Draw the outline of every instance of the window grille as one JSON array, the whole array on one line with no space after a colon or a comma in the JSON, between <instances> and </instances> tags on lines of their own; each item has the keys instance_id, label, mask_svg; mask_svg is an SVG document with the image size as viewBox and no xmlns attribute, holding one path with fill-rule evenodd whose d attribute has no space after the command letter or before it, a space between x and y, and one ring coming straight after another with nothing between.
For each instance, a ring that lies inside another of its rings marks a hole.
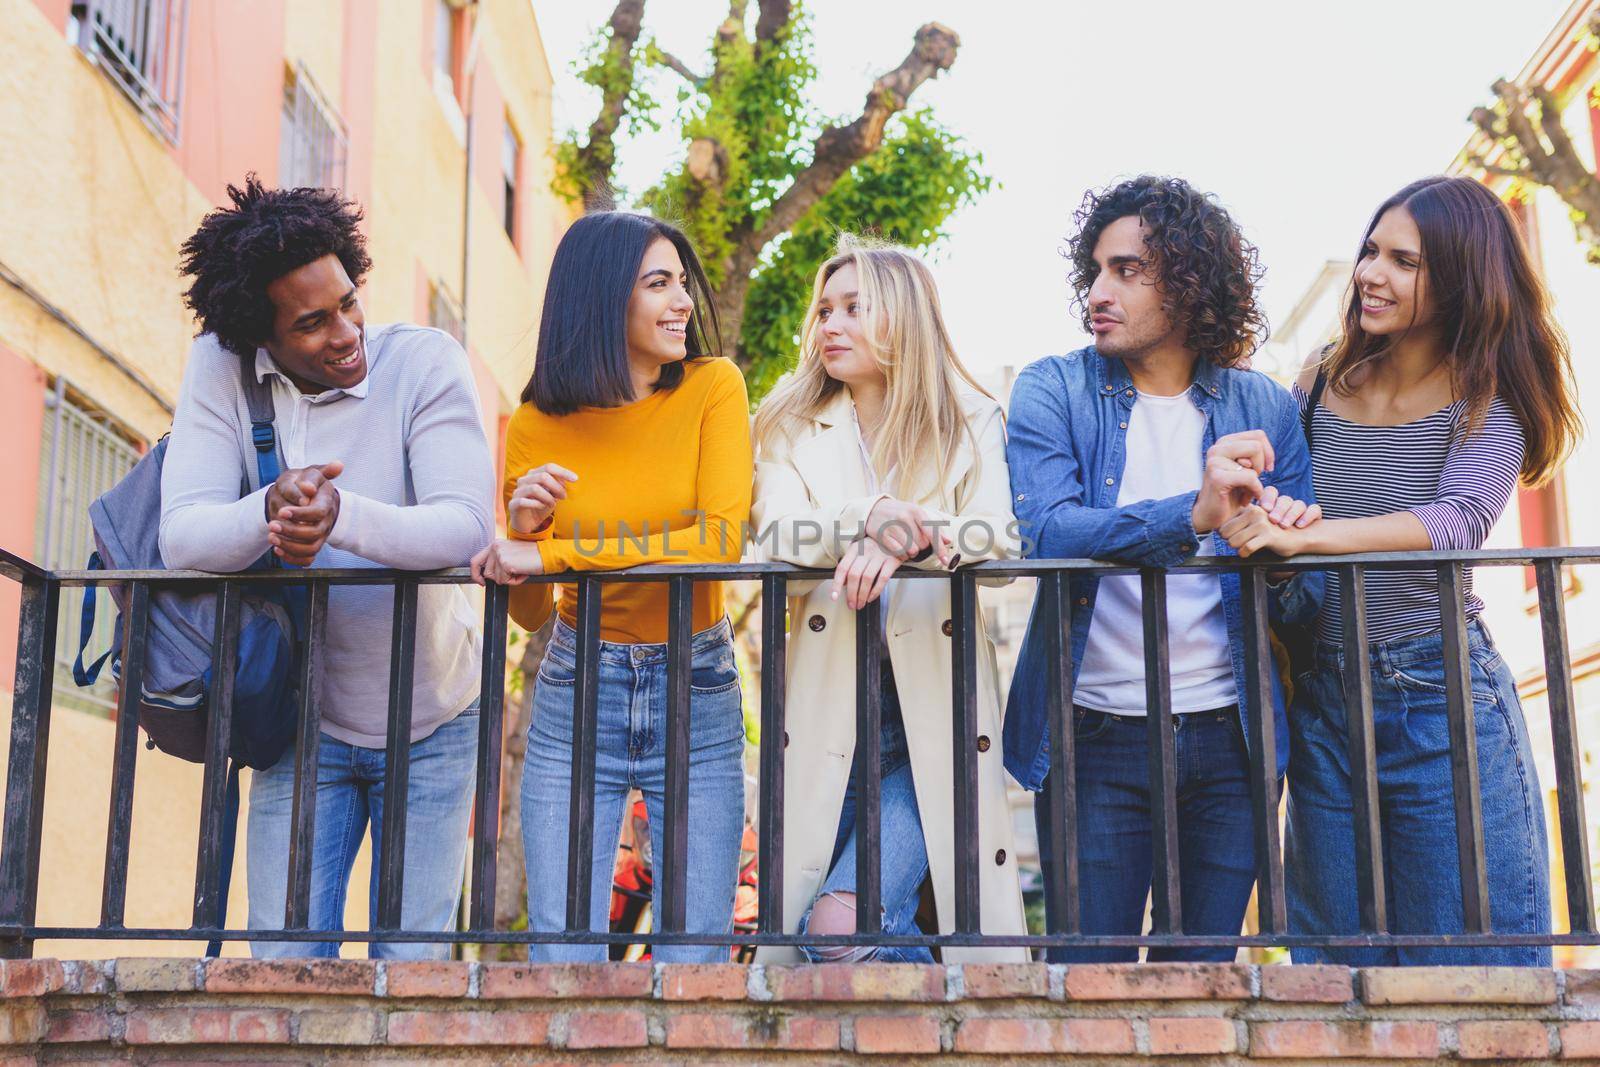
<instances>
[{"instance_id":1,"label":"window grille","mask_svg":"<svg viewBox=\"0 0 1600 1067\"><path fill-rule=\"evenodd\" d=\"M69 31L79 47L131 101L151 128L173 144L179 143L181 103L184 83L187 27L187 0L89 0L73 4Z\"/></svg>"}]
</instances>

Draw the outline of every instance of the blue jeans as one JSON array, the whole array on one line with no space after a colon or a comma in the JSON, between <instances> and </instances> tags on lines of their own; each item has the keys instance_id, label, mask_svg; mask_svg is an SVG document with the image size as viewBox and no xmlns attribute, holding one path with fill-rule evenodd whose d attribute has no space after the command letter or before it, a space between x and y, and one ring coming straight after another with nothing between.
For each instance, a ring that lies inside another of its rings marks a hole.
<instances>
[{"instance_id":1,"label":"blue jeans","mask_svg":"<svg viewBox=\"0 0 1600 1067\"><path fill-rule=\"evenodd\" d=\"M410 747L401 928L422 931L454 930L465 871L470 810L474 792L479 716L477 702ZM350 872L362 840L371 826L370 924L376 926L386 759L386 750L356 747L322 734L320 741L309 921L310 929L342 930ZM254 930L282 930L285 916L295 763L293 749L272 767L252 774L248 817L247 864L249 927ZM451 958L448 943L373 943L368 946L372 958L424 960ZM253 942L252 951L257 958L338 956L336 942Z\"/></svg>"},{"instance_id":2,"label":"blue jeans","mask_svg":"<svg viewBox=\"0 0 1600 1067\"><path fill-rule=\"evenodd\" d=\"M731 932L744 813L742 699L727 619L693 636L690 718L686 932L724 934ZM659 929L666 767L667 645L601 642L599 648L593 847L591 862L590 930L607 932L617 847L628 793L639 788L646 801L655 867L653 911ZM565 930L570 788L573 759L573 705L576 674L576 633L558 618L537 678L522 786L522 824L528 869L529 930L551 932ZM605 944L531 944L531 961L604 961L608 954ZM729 946L655 945L652 958L663 962L728 962Z\"/></svg>"},{"instance_id":3,"label":"blue jeans","mask_svg":"<svg viewBox=\"0 0 1600 1067\"><path fill-rule=\"evenodd\" d=\"M1405 934L1453 934L1465 930L1461 900L1441 634L1370 645L1370 663L1388 931ZM1357 934L1359 920L1346 714L1341 683L1343 655L1339 646L1318 642L1316 667L1300 677L1290 718L1292 747L1285 857L1289 923L1293 934ZM1480 621L1471 622L1468 633L1491 924L1494 933L1549 933L1551 926L1547 841L1536 771L1514 679ZM1293 949L1294 962L1332 962L1354 965L1552 965L1549 947L1504 948L1395 948Z\"/></svg>"},{"instance_id":4,"label":"blue jeans","mask_svg":"<svg viewBox=\"0 0 1600 1067\"><path fill-rule=\"evenodd\" d=\"M1142 718L1117 716L1079 707L1074 710L1080 929L1086 935L1140 935L1153 874L1147 723ZM1236 708L1174 715L1182 931L1187 934L1238 936L1256 877L1248 756ZM1137 961L1137 948L1049 949L1051 962ZM1231 961L1237 953L1233 948L1151 948L1146 955L1150 961ZM1054 860L1049 851L1051 817L1046 791L1034 801L1042 864L1048 871Z\"/></svg>"},{"instance_id":5,"label":"blue jeans","mask_svg":"<svg viewBox=\"0 0 1600 1067\"><path fill-rule=\"evenodd\" d=\"M929 867L901 710L892 672L885 667L881 689L880 720L880 890L882 931L889 935L918 934L915 921L921 886ZM855 764L853 759L829 872L817 896L857 892ZM921 947L868 946L857 948L801 946L802 953L812 962L932 962L931 951ZM809 908L799 925L802 932L809 930L811 912Z\"/></svg>"}]
</instances>

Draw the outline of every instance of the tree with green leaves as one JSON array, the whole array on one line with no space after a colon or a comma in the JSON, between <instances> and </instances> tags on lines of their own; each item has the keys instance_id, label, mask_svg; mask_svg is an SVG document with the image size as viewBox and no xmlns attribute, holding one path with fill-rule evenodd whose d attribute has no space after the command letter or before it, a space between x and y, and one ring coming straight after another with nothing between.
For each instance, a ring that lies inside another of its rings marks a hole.
<instances>
[{"instance_id":1,"label":"tree with green leaves","mask_svg":"<svg viewBox=\"0 0 1600 1067\"><path fill-rule=\"evenodd\" d=\"M1494 104L1475 108L1470 118L1483 135L1483 145L1469 148L1467 162L1484 173L1551 188L1566 202L1579 239L1585 244L1589 260L1600 265L1600 176L1580 157L1561 120L1561 109L1553 93L1542 85L1524 86L1501 78L1493 83ZM1592 51L1600 50L1600 11L1595 11L1587 22L1584 44Z\"/></svg>"},{"instance_id":2,"label":"tree with green leaves","mask_svg":"<svg viewBox=\"0 0 1600 1067\"><path fill-rule=\"evenodd\" d=\"M874 80L858 116L828 120L808 99L816 71L809 20L795 0L730 1L728 15L712 34L700 70L645 37L645 0L620 0L597 38L580 76L602 94L598 113L586 131L572 133L558 148L558 190L594 211L615 207L618 135L659 127L660 105L649 89L666 77L677 84L676 120L684 151L635 201L639 207L681 222L705 261L726 351L744 370L754 403L794 364L798 328L816 267L831 254L838 230L864 231L923 250L940 241L950 214L990 188L981 157L925 109L907 110L912 96L923 83L952 67L961 42L955 32L935 22L921 26L901 64Z\"/></svg>"}]
</instances>

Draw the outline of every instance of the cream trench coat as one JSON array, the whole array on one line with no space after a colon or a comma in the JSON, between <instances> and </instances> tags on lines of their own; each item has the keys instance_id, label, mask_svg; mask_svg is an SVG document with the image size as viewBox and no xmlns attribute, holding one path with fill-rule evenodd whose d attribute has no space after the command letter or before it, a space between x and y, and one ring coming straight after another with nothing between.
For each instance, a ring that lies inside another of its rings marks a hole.
<instances>
[{"instance_id":1,"label":"cream trench coat","mask_svg":"<svg viewBox=\"0 0 1600 1067\"><path fill-rule=\"evenodd\" d=\"M831 582L789 583L787 664L783 914L785 932L795 933L828 871L853 757L855 738L855 612L830 597ZM923 579L897 582L885 619L888 649L898 689L941 932L954 931L954 809L951 707L950 584ZM757 450L752 518L759 559L831 569L882 495L869 491L848 391L842 391L797 439ZM1027 933L1002 760L1000 683L993 644L984 633L977 649L980 931L990 934ZM958 514L927 510L944 521L963 563L1021 555L1011 506L1002 409L993 399L972 391L961 398L982 458L975 468L970 447L960 449L947 479ZM1024 962L1031 957L1023 947L945 949L943 960ZM765 962L801 959L796 949L772 947L758 953ZM942 570L932 556L915 566Z\"/></svg>"}]
</instances>

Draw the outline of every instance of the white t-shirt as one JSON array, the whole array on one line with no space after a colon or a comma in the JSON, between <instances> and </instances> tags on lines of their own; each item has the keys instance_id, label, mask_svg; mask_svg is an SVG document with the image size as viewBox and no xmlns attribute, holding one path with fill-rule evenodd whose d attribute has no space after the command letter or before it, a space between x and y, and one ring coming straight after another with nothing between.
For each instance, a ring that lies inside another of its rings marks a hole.
<instances>
[{"instance_id":1,"label":"white t-shirt","mask_svg":"<svg viewBox=\"0 0 1600 1067\"><path fill-rule=\"evenodd\" d=\"M1220 708L1238 702L1219 578L1213 574L1171 574L1167 580L1169 648L1173 711L1182 713ZM1100 581L1087 641L1073 697L1075 703L1092 709L1126 715L1146 714L1145 662L1140 579L1135 575L1106 577ZM1200 489L1203 472L1204 415L1186 393L1170 398L1140 393L1128 421L1124 475L1116 503L1121 507L1147 499L1162 499ZM1200 538L1201 554L1212 553L1211 537Z\"/></svg>"}]
</instances>

